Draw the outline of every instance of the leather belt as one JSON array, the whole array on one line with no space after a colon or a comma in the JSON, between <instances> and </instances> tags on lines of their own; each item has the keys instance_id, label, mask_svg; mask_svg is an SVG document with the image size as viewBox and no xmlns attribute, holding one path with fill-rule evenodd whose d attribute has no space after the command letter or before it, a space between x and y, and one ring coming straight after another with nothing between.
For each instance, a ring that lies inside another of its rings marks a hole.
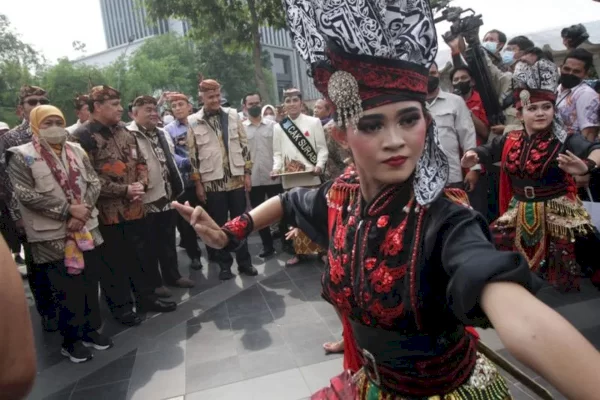
<instances>
[{"instance_id":1,"label":"leather belt","mask_svg":"<svg viewBox=\"0 0 600 400\"><path fill-rule=\"evenodd\" d=\"M568 190L567 186L563 184L555 185L537 186L524 184L525 185L513 184L513 193L517 200L526 202L550 200L567 194Z\"/></svg>"}]
</instances>

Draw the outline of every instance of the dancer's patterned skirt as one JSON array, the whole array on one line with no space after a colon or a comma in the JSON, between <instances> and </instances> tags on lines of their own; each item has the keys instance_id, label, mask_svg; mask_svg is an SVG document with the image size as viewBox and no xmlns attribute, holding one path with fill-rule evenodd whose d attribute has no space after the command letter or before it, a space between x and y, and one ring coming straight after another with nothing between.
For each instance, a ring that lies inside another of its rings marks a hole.
<instances>
[{"instance_id":1,"label":"dancer's patterned skirt","mask_svg":"<svg viewBox=\"0 0 600 400\"><path fill-rule=\"evenodd\" d=\"M294 248L296 255L315 255L321 253L323 250L319 245L313 242L301 231L299 231L298 235L294 238L293 243Z\"/></svg>"}]
</instances>

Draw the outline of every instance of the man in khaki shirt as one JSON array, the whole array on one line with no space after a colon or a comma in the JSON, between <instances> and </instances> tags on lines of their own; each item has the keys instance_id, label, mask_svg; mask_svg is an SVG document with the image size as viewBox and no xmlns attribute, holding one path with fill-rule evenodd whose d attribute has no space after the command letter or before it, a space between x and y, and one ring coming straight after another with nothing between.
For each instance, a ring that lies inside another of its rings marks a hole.
<instances>
[{"instance_id":1,"label":"man in khaki shirt","mask_svg":"<svg viewBox=\"0 0 600 400\"><path fill-rule=\"evenodd\" d=\"M210 216L221 226L231 219L243 214L246 209L246 191L250 191L252 187L251 177L252 167L246 133L238 114L235 109L221 107L221 86L217 81L209 79L200 81L199 89L204 103L203 108L197 113L189 117L188 144L192 169L191 179L195 182L198 199L206 205L206 209ZM239 272L253 277L259 273L253 266L246 242L235 252ZM214 249L214 254L221 270L219 276L220 280L228 280L234 277L230 270L234 259L228 251Z\"/></svg>"}]
</instances>

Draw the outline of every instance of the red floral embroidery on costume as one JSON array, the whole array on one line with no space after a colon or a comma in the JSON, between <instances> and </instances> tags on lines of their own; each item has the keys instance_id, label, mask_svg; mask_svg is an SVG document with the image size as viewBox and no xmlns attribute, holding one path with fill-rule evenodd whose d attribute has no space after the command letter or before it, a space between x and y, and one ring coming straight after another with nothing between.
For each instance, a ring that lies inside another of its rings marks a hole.
<instances>
[{"instance_id":1,"label":"red floral embroidery on costume","mask_svg":"<svg viewBox=\"0 0 600 400\"><path fill-rule=\"evenodd\" d=\"M336 249L336 250L340 251L344 249L344 247L346 239L347 228L343 224L341 225L336 226L334 236L334 245Z\"/></svg>"},{"instance_id":2,"label":"red floral embroidery on costume","mask_svg":"<svg viewBox=\"0 0 600 400\"><path fill-rule=\"evenodd\" d=\"M388 231L384 240L380 247L381 252L386 256L396 256L403 248L404 232L406 228L407 220L406 217L397 227L389 230Z\"/></svg>"},{"instance_id":3,"label":"red floral embroidery on costume","mask_svg":"<svg viewBox=\"0 0 600 400\"><path fill-rule=\"evenodd\" d=\"M348 226L354 226L356 223L356 218L354 216L350 216L348 220Z\"/></svg>"},{"instance_id":4,"label":"red floral embroidery on costume","mask_svg":"<svg viewBox=\"0 0 600 400\"><path fill-rule=\"evenodd\" d=\"M377 222L377 227L379 228L383 228L387 226L389 222L389 216L385 215L387 216L380 216Z\"/></svg>"},{"instance_id":5,"label":"red floral embroidery on costume","mask_svg":"<svg viewBox=\"0 0 600 400\"><path fill-rule=\"evenodd\" d=\"M370 311L373 316L377 319L379 324L384 326L391 327L394 321L395 320L403 315L405 310L403 302L397 306L392 308L385 308L379 300L375 300L372 305Z\"/></svg>"},{"instance_id":6,"label":"red floral embroidery on costume","mask_svg":"<svg viewBox=\"0 0 600 400\"><path fill-rule=\"evenodd\" d=\"M308 131L307 131L303 134L307 137L311 136L310 135Z\"/></svg>"},{"instance_id":7,"label":"red floral embroidery on costume","mask_svg":"<svg viewBox=\"0 0 600 400\"><path fill-rule=\"evenodd\" d=\"M240 215L242 216L237 217L223 225L222 229L228 232L234 236L237 240L241 241L245 240L252 230L252 226L250 217L246 214Z\"/></svg>"},{"instance_id":8,"label":"red floral embroidery on costume","mask_svg":"<svg viewBox=\"0 0 600 400\"><path fill-rule=\"evenodd\" d=\"M368 292L364 292L363 294L363 298L364 302L368 304L369 303L371 302L372 298L371 294Z\"/></svg>"},{"instance_id":9,"label":"red floral embroidery on costume","mask_svg":"<svg viewBox=\"0 0 600 400\"><path fill-rule=\"evenodd\" d=\"M376 258L369 258L365 260L365 265L366 269L370 271L371 270L375 267L377 260Z\"/></svg>"},{"instance_id":10,"label":"red floral embroidery on costume","mask_svg":"<svg viewBox=\"0 0 600 400\"><path fill-rule=\"evenodd\" d=\"M330 254L329 257L329 272L332 282L336 284L339 284L344 276L344 269L341 261L339 257L335 257Z\"/></svg>"},{"instance_id":11,"label":"red floral embroidery on costume","mask_svg":"<svg viewBox=\"0 0 600 400\"><path fill-rule=\"evenodd\" d=\"M362 319L364 323L368 326L371 324L371 320L369 316L367 314L363 314Z\"/></svg>"},{"instance_id":12,"label":"red floral embroidery on costume","mask_svg":"<svg viewBox=\"0 0 600 400\"><path fill-rule=\"evenodd\" d=\"M347 265L350 260L350 258L348 254L344 253L342 256L342 263L345 265Z\"/></svg>"},{"instance_id":13,"label":"red floral embroidery on costume","mask_svg":"<svg viewBox=\"0 0 600 400\"><path fill-rule=\"evenodd\" d=\"M407 267L408 266L404 265L398 268L390 268L386 265L386 261L384 259L377 268L371 275L369 279L375 291L379 293L386 293L390 292L396 281L402 278L406 273Z\"/></svg>"}]
</instances>

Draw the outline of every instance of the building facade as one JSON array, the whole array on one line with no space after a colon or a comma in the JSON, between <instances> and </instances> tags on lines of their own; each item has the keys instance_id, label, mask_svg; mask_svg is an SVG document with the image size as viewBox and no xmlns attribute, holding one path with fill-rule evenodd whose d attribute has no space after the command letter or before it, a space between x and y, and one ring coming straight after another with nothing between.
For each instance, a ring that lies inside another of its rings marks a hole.
<instances>
[{"instance_id":1,"label":"building facade","mask_svg":"<svg viewBox=\"0 0 600 400\"><path fill-rule=\"evenodd\" d=\"M173 32L184 36L189 30L189 22L173 19L156 21L149 24L147 14L140 2L136 0L100 0L107 50L77 59L72 62L102 67L106 66L123 56L130 56L150 37ZM297 87L303 92L305 100L310 102L321 97L307 75L308 65L298 56L293 47L289 34L284 30L277 30L264 26L261 30L261 41L263 50L270 54L274 86L272 90L275 95L275 101L281 103L283 91L290 87Z\"/></svg>"}]
</instances>

